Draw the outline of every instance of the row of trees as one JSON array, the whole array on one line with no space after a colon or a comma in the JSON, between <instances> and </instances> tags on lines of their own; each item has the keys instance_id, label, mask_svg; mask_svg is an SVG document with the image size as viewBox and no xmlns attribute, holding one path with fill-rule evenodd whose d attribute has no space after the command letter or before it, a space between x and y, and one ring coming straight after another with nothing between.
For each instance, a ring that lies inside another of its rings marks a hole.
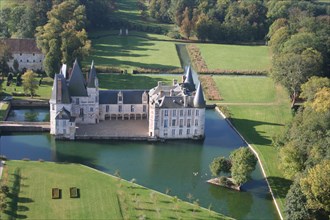
<instances>
[{"instance_id":1,"label":"row of trees","mask_svg":"<svg viewBox=\"0 0 330 220\"><path fill-rule=\"evenodd\" d=\"M282 137L280 145L281 145L280 152L281 167L286 178L293 180L293 183L286 197L286 205L285 209L288 219L325 219L330 215L330 147L330 79L328 78L313 76L302 87L301 97L307 100L302 108L298 112Z\"/></svg>"},{"instance_id":2,"label":"row of trees","mask_svg":"<svg viewBox=\"0 0 330 220\"><path fill-rule=\"evenodd\" d=\"M330 7L323 6L310 1L300 1L294 0L288 1L266 0L252 0L248 1L226 0L198 0L193 1L189 0L151 0L149 6L150 15L159 21L167 23L173 23L180 27L181 34L187 38L189 38L193 32L201 41L208 40L218 42L225 41L229 42L242 41L251 41L264 40L270 26L277 18L288 18L291 10L296 9L304 10L309 14L316 16L330 14Z\"/></svg>"}]
</instances>

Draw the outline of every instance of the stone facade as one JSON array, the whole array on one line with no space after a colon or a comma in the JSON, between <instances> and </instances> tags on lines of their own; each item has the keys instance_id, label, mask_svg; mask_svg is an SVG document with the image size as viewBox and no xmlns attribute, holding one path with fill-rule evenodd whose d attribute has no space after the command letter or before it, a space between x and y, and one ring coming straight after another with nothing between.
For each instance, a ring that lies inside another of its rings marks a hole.
<instances>
[{"instance_id":1,"label":"stone facade","mask_svg":"<svg viewBox=\"0 0 330 220\"><path fill-rule=\"evenodd\" d=\"M13 58L7 62L10 68L14 68L13 67L14 60L17 60L19 65L19 70L26 69L30 69L35 71L39 70L43 70L43 64L44 56L41 51L37 47L35 39L2 39L6 45L8 45Z\"/></svg>"},{"instance_id":2,"label":"stone facade","mask_svg":"<svg viewBox=\"0 0 330 220\"><path fill-rule=\"evenodd\" d=\"M157 86L149 91L143 90L99 90L98 85L98 78L92 62L90 73L85 81L80 68L76 61L69 75L66 71L66 65L63 66L60 73L55 75L52 96L50 100L50 113L51 129L50 133L59 138L75 139L76 127L80 124L94 124L101 123L105 120L148 120L149 126L149 139L200 139L204 137L205 112L205 102L201 86L199 84L196 91L190 68L187 72L182 83L174 81L172 86L167 86L159 81Z\"/></svg>"}]
</instances>

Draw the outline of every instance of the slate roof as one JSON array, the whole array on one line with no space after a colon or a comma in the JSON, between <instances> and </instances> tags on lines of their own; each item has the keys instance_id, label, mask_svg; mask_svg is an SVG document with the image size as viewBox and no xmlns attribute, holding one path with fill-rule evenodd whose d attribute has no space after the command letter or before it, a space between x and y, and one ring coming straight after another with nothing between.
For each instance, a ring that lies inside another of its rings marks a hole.
<instances>
[{"instance_id":1,"label":"slate roof","mask_svg":"<svg viewBox=\"0 0 330 220\"><path fill-rule=\"evenodd\" d=\"M70 104L71 102L68 88L66 84L66 81L63 74L56 74L54 78L54 81L52 91L51 100L55 100L55 103L58 103L58 100L61 100L60 104L61 103L66 104ZM58 82L60 81L62 86L61 93L62 94L58 94ZM61 97L57 97L60 95L61 95Z\"/></svg>"},{"instance_id":2,"label":"slate roof","mask_svg":"<svg viewBox=\"0 0 330 220\"><path fill-rule=\"evenodd\" d=\"M118 93L121 92L122 92L123 96L123 104L142 104L142 96L145 91L146 90L100 90L99 93L99 104L117 104L118 97Z\"/></svg>"},{"instance_id":3,"label":"slate roof","mask_svg":"<svg viewBox=\"0 0 330 220\"><path fill-rule=\"evenodd\" d=\"M35 39L15 39L12 38L8 39L1 39L5 44L9 46L11 53L35 53L40 54L42 53L40 49L37 46Z\"/></svg>"},{"instance_id":4,"label":"slate roof","mask_svg":"<svg viewBox=\"0 0 330 220\"><path fill-rule=\"evenodd\" d=\"M95 79L97 76L97 75L94 65L94 61L92 61L90 72L88 78L87 87L90 88L94 88L96 87L95 83Z\"/></svg>"},{"instance_id":5,"label":"slate roof","mask_svg":"<svg viewBox=\"0 0 330 220\"><path fill-rule=\"evenodd\" d=\"M201 108L205 108L205 106L206 106L204 97L202 88L201 83L199 83L195 96L193 101L194 107Z\"/></svg>"},{"instance_id":6,"label":"slate roof","mask_svg":"<svg viewBox=\"0 0 330 220\"><path fill-rule=\"evenodd\" d=\"M76 59L75 61L72 70L68 85L70 94L72 96L88 96L84 78L81 70L77 61Z\"/></svg>"},{"instance_id":7,"label":"slate roof","mask_svg":"<svg viewBox=\"0 0 330 220\"><path fill-rule=\"evenodd\" d=\"M63 107L57 114L55 118L55 119L60 120L70 120L70 122L72 122L76 119L70 115L72 114L68 111L68 110Z\"/></svg>"},{"instance_id":8,"label":"slate roof","mask_svg":"<svg viewBox=\"0 0 330 220\"><path fill-rule=\"evenodd\" d=\"M186 78L183 84L183 86L189 90L190 92L191 90L191 92L196 90L195 85L193 79L192 73L191 66L188 66L186 73Z\"/></svg>"}]
</instances>

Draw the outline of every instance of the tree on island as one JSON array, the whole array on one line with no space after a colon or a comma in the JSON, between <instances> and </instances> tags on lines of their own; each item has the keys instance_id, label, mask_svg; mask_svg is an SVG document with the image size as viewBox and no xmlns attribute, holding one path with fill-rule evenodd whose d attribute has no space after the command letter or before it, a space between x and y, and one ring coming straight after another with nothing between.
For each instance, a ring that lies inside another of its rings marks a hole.
<instances>
[{"instance_id":1,"label":"tree on island","mask_svg":"<svg viewBox=\"0 0 330 220\"><path fill-rule=\"evenodd\" d=\"M38 83L36 79L36 74L31 70L27 70L22 77L23 81L23 88L25 93L29 93L31 96L32 98L35 94L35 90L36 91L38 87Z\"/></svg>"},{"instance_id":2,"label":"tree on island","mask_svg":"<svg viewBox=\"0 0 330 220\"><path fill-rule=\"evenodd\" d=\"M220 176L221 172L226 173L230 173L232 181L239 187L250 179L250 175L255 168L257 163L257 159L255 155L246 147L241 147L231 153L229 159L227 159L224 157L218 157L214 159L210 165L210 170L213 176ZM220 183L225 185L228 184L228 178L224 177L219 177Z\"/></svg>"}]
</instances>

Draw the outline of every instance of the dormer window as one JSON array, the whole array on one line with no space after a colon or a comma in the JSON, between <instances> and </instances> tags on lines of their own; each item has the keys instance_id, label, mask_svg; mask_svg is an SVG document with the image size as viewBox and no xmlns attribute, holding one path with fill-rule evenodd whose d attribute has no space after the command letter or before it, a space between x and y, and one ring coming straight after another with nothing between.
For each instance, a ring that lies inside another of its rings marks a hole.
<instances>
[{"instance_id":1,"label":"dormer window","mask_svg":"<svg viewBox=\"0 0 330 220\"><path fill-rule=\"evenodd\" d=\"M123 95L121 91L118 93L118 103L122 103L123 101Z\"/></svg>"}]
</instances>

